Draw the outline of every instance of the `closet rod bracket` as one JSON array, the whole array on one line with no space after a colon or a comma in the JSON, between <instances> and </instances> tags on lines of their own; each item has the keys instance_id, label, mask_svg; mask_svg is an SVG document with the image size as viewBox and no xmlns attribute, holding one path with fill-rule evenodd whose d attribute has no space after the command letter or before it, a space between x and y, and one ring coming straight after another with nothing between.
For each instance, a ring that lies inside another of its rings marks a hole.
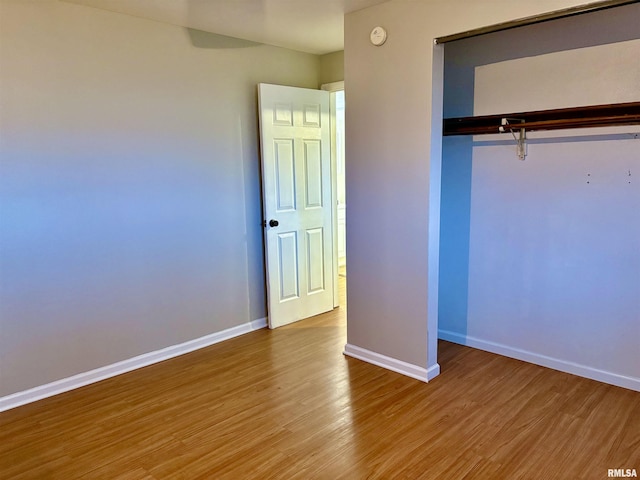
<instances>
[{"instance_id":1,"label":"closet rod bracket","mask_svg":"<svg viewBox=\"0 0 640 480\"><path fill-rule=\"evenodd\" d=\"M510 119L505 117L501 119L501 124L499 128L500 133L505 132L505 127L508 127L516 142L516 150L518 158L523 161L526 159L527 152L526 133L526 129L522 127L518 129L519 133L517 138L510 122L516 122L525 123L525 120L521 119Z\"/></svg>"}]
</instances>

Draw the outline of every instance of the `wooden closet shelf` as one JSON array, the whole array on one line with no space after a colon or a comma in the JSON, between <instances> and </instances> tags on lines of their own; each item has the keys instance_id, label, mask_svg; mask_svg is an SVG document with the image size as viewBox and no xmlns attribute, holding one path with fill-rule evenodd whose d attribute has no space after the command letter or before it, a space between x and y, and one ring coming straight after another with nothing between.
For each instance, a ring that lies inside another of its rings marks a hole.
<instances>
[{"instance_id":1,"label":"wooden closet shelf","mask_svg":"<svg viewBox=\"0 0 640 480\"><path fill-rule=\"evenodd\" d=\"M622 103L557 109L492 115L453 118L443 119L443 136L460 135L472 135L501 133L502 120L506 118L510 124L504 126L504 131L525 129L527 131L598 127L632 125L640 125L640 102Z\"/></svg>"}]
</instances>

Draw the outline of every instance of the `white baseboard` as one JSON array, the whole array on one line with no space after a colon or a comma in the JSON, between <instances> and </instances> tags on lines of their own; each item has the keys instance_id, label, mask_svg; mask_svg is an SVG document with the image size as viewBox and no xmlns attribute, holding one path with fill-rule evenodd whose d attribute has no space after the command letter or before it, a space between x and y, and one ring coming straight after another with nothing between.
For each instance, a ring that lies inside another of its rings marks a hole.
<instances>
[{"instance_id":1,"label":"white baseboard","mask_svg":"<svg viewBox=\"0 0 640 480\"><path fill-rule=\"evenodd\" d=\"M626 376L563 360L501 344L445 330L439 330L438 335L440 339L490 352L568 373L636 391L640 391L640 379Z\"/></svg>"},{"instance_id":2,"label":"white baseboard","mask_svg":"<svg viewBox=\"0 0 640 480\"><path fill-rule=\"evenodd\" d=\"M344 351L345 355L370 363L395 372L402 374L421 381L428 382L440 373L440 367L437 363L427 369L399 360L350 344L346 344Z\"/></svg>"},{"instance_id":3,"label":"white baseboard","mask_svg":"<svg viewBox=\"0 0 640 480\"><path fill-rule=\"evenodd\" d=\"M118 375L175 357L239 336L263 328L267 327L267 319L263 318L254 321L182 343L144 354L109 365L92 370L0 398L0 412L33 402L68 391Z\"/></svg>"}]
</instances>

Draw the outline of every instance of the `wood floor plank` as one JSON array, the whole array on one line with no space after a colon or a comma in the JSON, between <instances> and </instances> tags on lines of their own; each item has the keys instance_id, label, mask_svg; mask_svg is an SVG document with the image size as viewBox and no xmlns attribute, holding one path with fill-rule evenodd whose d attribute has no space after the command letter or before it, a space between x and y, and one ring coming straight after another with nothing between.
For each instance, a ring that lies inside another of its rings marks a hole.
<instances>
[{"instance_id":1,"label":"wood floor plank","mask_svg":"<svg viewBox=\"0 0 640 480\"><path fill-rule=\"evenodd\" d=\"M601 480L607 477L607 468L640 468L640 393L634 392L446 342L438 344L442 374L428 384L344 356L345 307L272 331L262 330L176 358L0 414L0 480L45 479L119 479L123 480L202 479L472 479Z\"/></svg>"}]
</instances>

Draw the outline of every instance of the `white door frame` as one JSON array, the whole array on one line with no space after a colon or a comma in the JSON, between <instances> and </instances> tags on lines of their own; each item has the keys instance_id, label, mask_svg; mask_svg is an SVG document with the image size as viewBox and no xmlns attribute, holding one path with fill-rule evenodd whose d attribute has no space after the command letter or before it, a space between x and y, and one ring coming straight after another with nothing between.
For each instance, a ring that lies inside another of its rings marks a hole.
<instances>
[{"instance_id":1,"label":"white door frame","mask_svg":"<svg viewBox=\"0 0 640 480\"><path fill-rule=\"evenodd\" d=\"M337 194L337 157L336 134L336 97L335 92L344 90L344 81L338 81L321 85L321 89L330 92L330 107L331 129L331 184L332 218L333 241L334 289L333 296L334 307L339 307L338 276L338 234L337 205L338 201Z\"/></svg>"}]
</instances>

